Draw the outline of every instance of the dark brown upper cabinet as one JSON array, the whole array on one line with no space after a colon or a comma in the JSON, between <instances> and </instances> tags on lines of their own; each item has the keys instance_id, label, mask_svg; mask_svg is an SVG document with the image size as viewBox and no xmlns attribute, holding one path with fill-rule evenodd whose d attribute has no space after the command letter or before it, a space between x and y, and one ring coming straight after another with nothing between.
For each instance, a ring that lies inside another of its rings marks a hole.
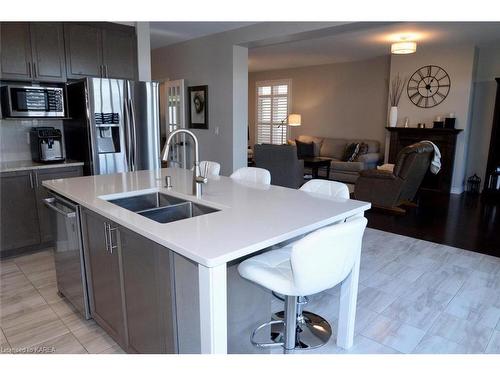
<instances>
[{"instance_id":1,"label":"dark brown upper cabinet","mask_svg":"<svg viewBox=\"0 0 500 375\"><path fill-rule=\"evenodd\" d=\"M57 82L62 82L66 80L64 55L64 45L62 23L29 23L3 22L1 25L1 44L2 48L1 71L1 78L6 79L32 81Z\"/></svg>"},{"instance_id":2,"label":"dark brown upper cabinet","mask_svg":"<svg viewBox=\"0 0 500 375\"><path fill-rule=\"evenodd\" d=\"M127 31L107 29L103 29L102 35L103 47L103 62L106 76L110 78L119 78L132 80L136 79L136 74L137 68L136 63L137 59L136 55L137 53L135 33Z\"/></svg>"},{"instance_id":3,"label":"dark brown upper cabinet","mask_svg":"<svg viewBox=\"0 0 500 375\"><path fill-rule=\"evenodd\" d=\"M31 50L30 31L29 23L7 22L2 22L1 25L1 75L1 79L9 79L32 80Z\"/></svg>"},{"instance_id":4,"label":"dark brown upper cabinet","mask_svg":"<svg viewBox=\"0 0 500 375\"><path fill-rule=\"evenodd\" d=\"M135 28L120 25L106 24L76 23L65 23L64 27L66 50L66 69L68 78L82 78L88 76L110 78L135 79L137 70L136 43Z\"/></svg>"},{"instance_id":5,"label":"dark brown upper cabinet","mask_svg":"<svg viewBox=\"0 0 500 375\"><path fill-rule=\"evenodd\" d=\"M68 78L83 78L87 76L92 76L101 77L103 73L102 70L102 51L101 28L87 24L65 23L64 26L65 41L66 57L66 69Z\"/></svg>"},{"instance_id":6,"label":"dark brown upper cabinet","mask_svg":"<svg viewBox=\"0 0 500 375\"><path fill-rule=\"evenodd\" d=\"M88 76L95 77L128 79L133 80L137 79L137 45L134 27L109 23L85 23L29 22L1 22L1 40L0 79L5 80L37 81L44 82L65 82L66 78L75 79L83 78Z\"/></svg>"},{"instance_id":7,"label":"dark brown upper cabinet","mask_svg":"<svg viewBox=\"0 0 500 375\"><path fill-rule=\"evenodd\" d=\"M66 75L64 51L64 42L63 27L62 23L55 23L42 22L38 23L30 23L30 29L32 53L33 74L35 80L46 81L53 81L62 82L66 80Z\"/></svg>"}]
</instances>

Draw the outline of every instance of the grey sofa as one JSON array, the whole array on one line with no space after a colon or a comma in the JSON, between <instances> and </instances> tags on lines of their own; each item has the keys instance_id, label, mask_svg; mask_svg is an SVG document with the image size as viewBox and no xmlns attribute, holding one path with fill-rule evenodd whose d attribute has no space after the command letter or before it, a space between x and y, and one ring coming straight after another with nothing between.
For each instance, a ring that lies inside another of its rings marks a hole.
<instances>
[{"instance_id":1,"label":"grey sofa","mask_svg":"<svg viewBox=\"0 0 500 375\"><path fill-rule=\"evenodd\" d=\"M374 169L381 160L380 146L380 142L375 140L357 139L342 139L310 136L306 135L302 135L296 138L298 141L309 143L313 141L315 156L332 158L329 179L350 183L355 183L361 171L369 169ZM364 143L368 145L368 151L365 155L360 155L354 162L345 162L341 160L346 147L349 143ZM294 141L290 141L291 146L296 143Z\"/></svg>"},{"instance_id":2,"label":"grey sofa","mask_svg":"<svg viewBox=\"0 0 500 375\"><path fill-rule=\"evenodd\" d=\"M281 186L298 189L304 182L304 161L298 159L296 147L291 145L256 144L254 147L254 158L256 167L267 169L271 175L271 184Z\"/></svg>"}]
</instances>

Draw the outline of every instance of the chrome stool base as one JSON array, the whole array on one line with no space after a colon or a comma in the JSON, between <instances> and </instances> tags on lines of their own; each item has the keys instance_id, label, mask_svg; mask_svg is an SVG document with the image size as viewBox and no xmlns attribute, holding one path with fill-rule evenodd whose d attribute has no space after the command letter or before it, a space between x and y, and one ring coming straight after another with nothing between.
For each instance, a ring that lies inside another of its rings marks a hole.
<instances>
[{"instance_id":1,"label":"chrome stool base","mask_svg":"<svg viewBox=\"0 0 500 375\"><path fill-rule=\"evenodd\" d=\"M296 338L295 349L314 349L322 346L328 342L332 334L332 330L330 325L323 317L308 311L302 311L302 315L298 317L297 322ZM285 328L283 324L271 324L271 341L276 343L283 342ZM284 310L273 314L272 321L283 321L284 317Z\"/></svg>"}]
</instances>

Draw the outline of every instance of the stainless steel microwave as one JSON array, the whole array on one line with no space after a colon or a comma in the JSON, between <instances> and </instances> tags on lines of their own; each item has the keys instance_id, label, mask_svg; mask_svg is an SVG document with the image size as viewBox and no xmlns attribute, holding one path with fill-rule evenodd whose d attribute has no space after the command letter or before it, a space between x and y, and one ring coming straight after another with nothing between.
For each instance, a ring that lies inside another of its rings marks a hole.
<instances>
[{"instance_id":1,"label":"stainless steel microwave","mask_svg":"<svg viewBox=\"0 0 500 375\"><path fill-rule=\"evenodd\" d=\"M5 85L1 87L1 96L2 112L4 117L65 117L65 112L64 89L60 87L38 86Z\"/></svg>"}]
</instances>

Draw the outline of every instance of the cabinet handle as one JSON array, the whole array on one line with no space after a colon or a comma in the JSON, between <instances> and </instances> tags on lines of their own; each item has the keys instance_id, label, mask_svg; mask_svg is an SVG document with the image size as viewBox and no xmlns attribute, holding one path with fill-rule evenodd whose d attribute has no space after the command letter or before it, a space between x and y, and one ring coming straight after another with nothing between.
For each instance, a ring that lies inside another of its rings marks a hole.
<instances>
[{"instance_id":1,"label":"cabinet handle","mask_svg":"<svg viewBox=\"0 0 500 375\"><path fill-rule=\"evenodd\" d=\"M110 224L108 224L109 242L109 250L110 254L113 254L113 249L117 248L119 246L117 245L113 245L112 232L113 231L115 231L119 228L111 228Z\"/></svg>"},{"instance_id":2,"label":"cabinet handle","mask_svg":"<svg viewBox=\"0 0 500 375\"><path fill-rule=\"evenodd\" d=\"M105 65L105 72L106 78L109 78L108 73L108 67L109 66Z\"/></svg>"},{"instance_id":3,"label":"cabinet handle","mask_svg":"<svg viewBox=\"0 0 500 375\"><path fill-rule=\"evenodd\" d=\"M33 177L31 171L29 174L30 181L30 185L32 189L34 188Z\"/></svg>"},{"instance_id":4,"label":"cabinet handle","mask_svg":"<svg viewBox=\"0 0 500 375\"><path fill-rule=\"evenodd\" d=\"M28 68L28 73L29 77L32 77L32 72L31 63L29 62L27 62Z\"/></svg>"},{"instance_id":5,"label":"cabinet handle","mask_svg":"<svg viewBox=\"0 0 500 375\"><path fill-rule=\"evenodd\" d=\"M38 179L38 175L35 171L35 187L38 187L39 185Z\"/></svg>"},{"instance_id":6,"label":"cabinet handle","mask_svg":"<svg viewBox=\"0 0 500 375\"><path fill-rule=\"evenodd\" d=\"M109 252L109 248L108 235L108 223L106 222L104 222L104 226L105 242L105 248L107 253Z\"/></svg>"},{"instance_id":7,"label":"cabinet handle","mask_svg":"<svg viewBox=\"0 0 500 375\"><path fill-rule=\"evenodd\" d=\"M37 67L35 62L33 62L33 75L35 78L38 77Z\"/></svg>"}]
</instances>

